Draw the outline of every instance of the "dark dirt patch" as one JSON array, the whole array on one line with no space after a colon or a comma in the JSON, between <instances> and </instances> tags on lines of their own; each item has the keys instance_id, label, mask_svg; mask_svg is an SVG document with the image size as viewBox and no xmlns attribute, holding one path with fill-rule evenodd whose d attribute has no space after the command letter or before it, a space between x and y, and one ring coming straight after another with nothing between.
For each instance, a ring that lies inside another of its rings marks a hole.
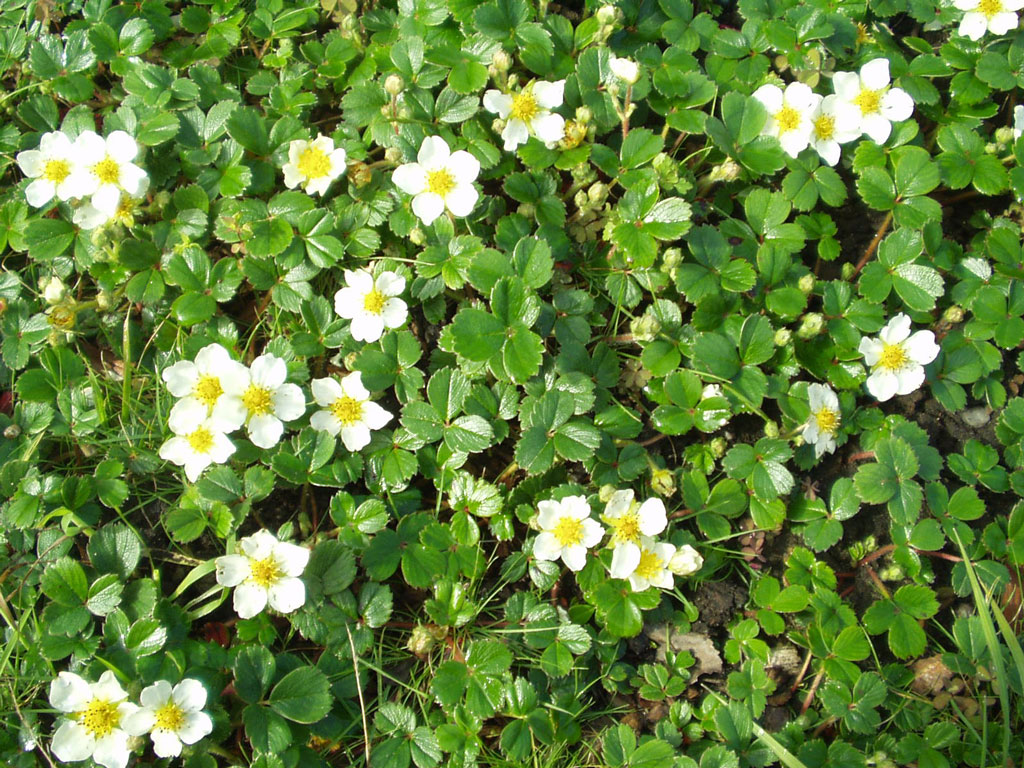
<instances>
[{"instance_id":1,"label":"dark dirt patch","mask_svg":"<svg viewBox=\"0 0 1024 768\"><path fill-rule=\"evenodd\" d=\"M694 631L698 631L697 627L700 622L708 627L723 627L734 618L736 611L745 605L748 595L746 588L738 584L723 581L721 582L704 582L698 589L693 601L699 611L699 622L694 624Z\"/></svg>"}]
</instances>

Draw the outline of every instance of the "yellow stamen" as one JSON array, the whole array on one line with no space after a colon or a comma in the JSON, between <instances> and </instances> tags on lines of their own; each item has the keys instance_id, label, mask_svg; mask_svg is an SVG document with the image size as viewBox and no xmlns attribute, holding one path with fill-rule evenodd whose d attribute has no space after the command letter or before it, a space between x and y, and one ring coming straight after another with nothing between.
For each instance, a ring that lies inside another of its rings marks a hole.
<instances>
[{"instance_id":1,"label":"yellow stamen","mask_svg":"<svg viewBox=\"0 0 1024 768\"><path fill-rule=\"evenodd\" d=\"M344 396L334 401L329 407L330 412L345 426L349 426L357 423L362 420L363 412L363 403L348 396Z\"/></svg>"},{"instance_id":2,"label":"yellow stamen","mask_svg":"<svg viewBox=\"0 0 1024 768\"><path fill-rule=\"evenodd\" d=\"M446 169L441 169L427 172L427 191L445 198L456 186L454 176Z\"/></svg>"},{"instance_id":3,"label":"yellow stamen","mask_svg":"<svg viewBox=\"0 0 1024 768\"><path fill-rule=\"evenodd\" d=\"M269 413L273 410L272 395L269 389L253 384L244 391L241 399L244 406L251 415L264 415Z\"/></svg>"},{"instance_id":4,"label":"yellow stamen","mask_svg":"<svg viewBox=\"0 0 1024 768\"><path fill-rule=\"evenodd\" d=\"M365 295L364 304L364 310L373 314L381 314L387 297L375 288Z\"/></svg>"},{"instance_id":5,"label":"yellow stamen","mask_svg":"<svg viewBox=\"0 0 1024 768\"><path fill-rule=\"evenodd\" d=\"M223 389L220 382L219 377L207 374L204 374L199 377L194 390L194 396L201 402L211 408L215 405L218 400L223 393Z\"/></svg>"},{"instance_id":6,"label":"yellow stamen","mask_svg":"<svg viewBox=\"0 0 1024 768\"><path fill-rule=\"evenodd\" d=\"M136 201L126 194L122 194L119 204L114 214L114 218L130 228L134 223L134 216L137 205Z\"/></svg>"},{"instance_id":7,"label":"yellow stamen","mask_svg":"<svg viewBox=\"0 0 1024 768\"><path fill-rule=\"evenodd\" d=\"M315 147L310 146L301 153L296 164L299 173L309 179L315 179L330 175L330 159L323 151Z\"/></svg>"},{"instance_id":8,"label":"yellow stamen","mask_svg":"<svg viewBox=\"0 0 1024 768\"><path fill-rule=\"evenodd\" d=\"M166 704L155 711L155 728L176 732L180 730L184 724L185 720L185 712L172 701L168 701Z\"/></svg>"},{"instance_id":9,"label":"yellow stamen","mask_svg":"<svg viewBox=\"0 0 1024 768\"><path fill-rule=\"evenodd\" d=\"M860 109L863 115L873 114L879 111L882 91L878 91L866 89L862 89L858 95L853 101Z\"/></svg>"},{"instance_id":10,"label":"yellow stamen","mask_svg":"<svg viewBox=\"0 0 1024 768\"><path fill-rule=\"evenodd\" d=\"M977 11L984 15L987 19L991 20L996 15L1004 11L1004 8L1001 0L980 0Z\"/></svg>"},{"instance_id":11,"label":"yellow stamen","mask_svg":"<svg viewBox=\"0 0 1024 768\"><path fill-rule=\"evenodd\" d=\"M510 113L510 119L517 119L527 123L531 122L537 114L539 110L536 100L531 91L526 90L513 97L513 102Z\"/></svg>"},{"instance_id":12,"label":"yellow stamen","mask_svg":"<svg viewBox=\"0 0 1024 768\"><path fill-rule=\"evenodd\" d=\"M251 580L259 586L265 588L269 588L281 578L282 572L276 560L271 556L262 560L251 562Z\"/></svg>"},{"instance_id":13,"label":"yellow stamen","mask_svg":"<svg viewBox=\"0 0 1024 768\"><path fill-rule=\"evenodd\" d=\"M630 511L616 518L607 519L613 530L613 538L616 543L632 542L636 544L639 540L640 534L639 520L636 512Z\"/></svg>"},{"instance_id":14,"label":"yellow stamen","mask_svg":"<svg viewBox=\"0 0 1024 768\"><path fill-rule=\"evenodd\" d=\"M653 580L663 569L664 561L653 552L646 549L642 549L639 563L636 568L635 573L639 576L649 581Z\"/></svg>"},{"instance_id":15,"label":"yellow stamen","mask_svg":"<svg viewBox=\"0 0 1024 768\"><path fill-rule=\"evenodd\" d=\"M819 140L826 141L832 139L834 135L835 123L834 117L827 115L820 115L814 122L814 131Z\"/></svg>"},{"instance_id":16,"label":"yellow stamen","mask_svg":"<svg viewBox=\"0 0 1024 768\"><path fill-rule=\"evenodd\" d=\"M93 172L103 184L119 184L120 174L120 168L118 162L108 156L101 161L97 163L93 166Z\"/></svg>"},{"instance_id":17,"label":"yellow stamen","mask_svg":"<svg viewBox=\"0 0 1024 768\"><path fill-rule=\"evenodd\" d=\"M566 547L580 544L583 539L583 525L581 520L566 516L560 518L552 533L562 547Z\"/></svg>"},{"instance_id":18,"label":"yellow stamen","mask_svg":"<svg viewBox=\"0 0 1024 768\"><path fill-rule=\"evenodd\" d=\"M117 704L104 699L95 698L90 701L85 710L77 713L77 717L82 726L94 737L98 739L107 736L120 725L120 715L117 709Z\"/></svg>"},{"instance_id":19,"label":"yellow stamen","mask_svg":"<svg viewBox=\"0 0 1024 768\"><path fill-rule=\"evenodd\" d=\"M782 109L777 112L774 117L779 127L780 134L786 133L794 130L799 127L801 120L801 115L797 110L785 104Z\"/></svg>"},{"instance_id":20,"label":"yellow stamen","mask_svg":"<svg viewBox=\"0 0 1024 768\"><path fill-rule=\"evenodd\" d=\"M827 407L824 407L814 415L819 432L831 435L835 434L840 422L840 416L838 412Z\"/></svg>"},{"instance_id":21,"label":"yellow stamen","mask_svg":"<svg viewBox=\"0 0 1024 768\"><path fill-rule=\"evenodd\" d=\"M42 173L43 178L55 184L61 184L70 174L70 166L67 161L59 159L52 159L47 162Z\"/></svg>"},{"instance_id":22,"label":"yellow stamen","mask_svg":"<svg viewBox=\"0 0 1024 768\"><path fill-rule=\"evenodd\" d=\"M888 344L883 341L883 350L879 360L875 367L884 369L895 372L903 369L909 361L907 354L900 344Z\"/></svg>"},{"instance_id":23,"label":"yellow stamen","mask_svg":"<svg viewBox=\"0 0 1024 768\"><path fill-rule=\"evenodd\" d=\"M201 426L188 435L187 439L193 451L198 454L206 454L212 449L214 441L213 435L211 431L205 427Z\"/></svg>"}]
</instances>

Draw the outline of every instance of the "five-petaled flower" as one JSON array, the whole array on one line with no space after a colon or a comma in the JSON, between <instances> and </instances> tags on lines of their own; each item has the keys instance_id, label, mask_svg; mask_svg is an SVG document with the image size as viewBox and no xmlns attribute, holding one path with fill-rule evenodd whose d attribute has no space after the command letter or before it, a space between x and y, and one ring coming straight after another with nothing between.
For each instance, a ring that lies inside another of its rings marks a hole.
<instances>
[{"instance_id":1,"label":"five-petaled flower","mask_svg":"<svg viewBox=\"0 0 1024 768\"><path fill-rule=\"evenodd\" d=\"M428 136L422 142L417 157L417 162L404 164L394 170L391 181L402 191L413 196L412 210L424 225L429 225L447 209L453 215L459 217L469 216L476 204L479 194L473 184L480 172L480 162L466 150L451 151L446 141L438 136Z\"/></svg>"},{"instance_id":2,"label":"five-petaled flower","mask_svg":"<svg viewBox=\"0 0 1024 768\"><path fill-rule=\"evenodd\" d=\"M768 119L761 133L777 138L785 152L794 158L809 145L812 127L812 115L822 99L821 95L815 94L805 83L793 82L786 87L785 91L773 84L764 84L751 95L764 106L768 113Z\"/></svg>"},{"instance_id":3,"label":"five-petaled flower","mask_svg":"<svg viewBox=\"0 0 1024 768\"><path fill-rule=\"evenodd\" d=\"M838 72L833 75L833 86L839 99L856 107L860 112L860 131L878 144L884 144L890 136L892 128L891 123L908 119L913 111L914 103L910 95L900 88L890 87L889 61L884 58L878 58L864 64L858 73Z\"/></svg>"},{"instance_id":4,"label":"five-petaled flower","mask_svg":"<svg viewBox=\"0 0 1024 768\"><path fill-rule=\"evenodd\" d=\"M815 150L823 161L831 166L836 166L841 155L841 145L857 139L861 134L861 113L857 107L849 103L841 101L836 94L823 97L810 115L811 127L809 139L810 146Z\"/></svg>"},{"instance_id":5,"label":"five-petaled flower","mask_svg":"<svg viewBox=\"0 0 1024 768\"><path fill-rule=\"evenodd\" d=\"M224 394L214 407L214 418L221 423L246 425L250 440L258 447L268 449L277 444L284 430L283 422L292 421L305 414L306 402L303 393L297 385L286 382L288 372L286 361L271 354L265 354L256 358L248 369L244 369L244 375L240 375L222 378Z\"/></svg>"},{"instance_id":6,"label":"five-petaled flower","mask_svg":"<svg viewBox=\"0 0 1024 768\"><path fill-rule=\"evenodd\" d=\"M93 208L110 216L115 215L121 202L123 192L130 196L138 196L147 176L145 171L133 163L138 153L138 147L134 139L125 131L117 130L104 138L92 131L86 131L79 135L74 144L74 151L78 160L75 183L81 196L91 195L90 201Z\"/></svg>"},{"instance_id":7,"label":"five-petaled flower","mask_svg":"<svg viewBox=\"0 0 1024 768\"><path fill-rule=\"evenodd\" d=\"M674 574L668 567L676 553L676 547L669 542L657 542L647 536L641 536L632 549L617 558L614 554L609 574L612 578L628 580L633 591L642 591L654 586L664 589L671 589L674 585Z\"/></svg>"},{"instance_id":8,"label":"five-petaled flower","mask_svg":"<svg viewBox=\"0 0 1024 768\"><path fill-rule=\"evenodd\" d=\"M127 700L128 696L118 682L113 672L108 670L103 673L97 682L91 684L75 673L63 671L51 683L49 691L49 703L64 715L51 743L52 753L63 762L75 762L89 759L106 768L126 768L130 753L128 746L129 733L124 729L124 721L138 709Z\"/></svg>"},{"instance_id":9,"label":"five-petaled flower","mask_svg":"<svg viewBox=\"0 0 1024 768\"><path fill-rule=\"evenodd\" d=\"M539 81L529 84L518 93L513 95L496 90L488 90L483 96L483 106L489 111L497 114L506 122L501 134L505 150L514 151L520 144L525 144L532 134L551 149L565 136L565 121L562 116L552 111L563 104L565 79L554 82Z\"/></svg>"},{"instance_id":10,"label":"five-petaled flower","mask_svg":"<svg viewBox=\"0 0 1024 768\"><path fill-rule=\"evenodd\" d=\"M237 448L228 438L217 421L204 415L202 406L184 409L173 409L169 418L168 423L174 435L161 445L159 452L160 458L183 467L189 482L195 482L206 468L212 464L220 464L226 462Z\"/></svg>"},{"instance_id":11,"label":"five-petaled flower","mask_svg":"<svg viewBox=\"0 0 1024 768\"><path fill-rule=\"evenodd\" d=\"M162 371L161 376L171 394L180 399L171 411L171 417L175 418L175 413L192 412L200 405L205 413L212 416L220 431L230 431L241 426L244 421L244 414L232 407L218 409L228 388L235 391L247 384L250 376L245 366L231 358L230 353L219 344L209 344L197 353L194 361L180 361Z\"/></svg>"},{"instance_id":12,"label":"five-petaled flower","mask_svg":"<svg viewBox=\"0 0 1024 768\"><path fill-rule=\"evenodd\" d=\"M70 139L60 131L42 134L38 149L21 151L17 156L17 164L24 174L33 180L25 190L27 202L34 207L43 207L55 197L62 201L84 195L84 189L81 176L75 173L78 167L74 147Z\"/></svg>"},{"instance_id":13,"label":"five-petaled flower","mask_svg":"<svg viewBox=\"0 0 1024 768\"><path fill-rule=\"evenodd\" d=\"M810 411L809 419L804 423L802 433L805 442L814 446L816 458L820 458L824 453L836 451L836 437L841 421L841 412L837 395L829 386L815 383L808 385L808 396Z\"/></svg>"},{"instance_id":14,"label":"five-petaled flower","mask_svg":"<svg viewBox=\"0 0 1024 768\"><path fill-rule=\"evenodd\" d=\"M305 586L300 577L308 563L310 552L307 548L279 540L267 530L261 530L239 541L240 554L230 554L216 558L216 581L224 587L234 588L233 606L240 618L247 619L256 616L268 606L281 613L291 613L305 603Z\"/></svg>"},{"instance_id":15,"label":"five-petaled flower","mask_svg":"<svg viewBox=\"0 0 1024 768\"><path fill-rule=\"evenodd\" d=\"M570 570L579 571L585 566L588 549L597 545L604 536L604 528L590 517L591 507L584 496L570 496L557 501L545 500L538 503L538 521L541 531L534 542L533 553L538 560L553 561L560 558Z\"/></svg>"},{"instance_id":16,"label":"five-petaled flower","mask_svg":"<svg viewBox=\"0 0 1024 768\"><path fill-rule=\"evenodd\" d=\"M346 153L343 148L335 148L333 138L318 134L315 140L293 140L289 146L288 162L283 166L284 179L286 187L293 189L301 184L307 194L323 195L334 180L346 172Z\"/></svg>"},{"instance_id":17,"label":"five-petaled flower","mask_svg":"<svg viewBox=\"0 0 1024 768\"><path fill-rule=\"evenodd\" d=\"M335 308L338 316L352 321L350 328L353 338L357 341L374 342L380 339L386 329L400 328L405 322L408 314L406 303L399 297L405 288L405 278L395 272L383 271L375 279L369 268L344 271L346 286L335 293Z\"/></svg>"},{"instance_id":18,"label":"five-petaled flower","mask_svg":"<svg viewBox=\"0 0 1024 768\"><path fill-rule=\"evenodd\" d=\"M660 499L651 498L638 505L634 500L634 492L630 489L616 491L607 502L602 519L609 527L611 535L610 545L613 547L612 570L617 572L632 571L641 558L640 543L642 538L656 536L667 528L667 514L664 504Z\"/></svg>"},{"instance_id":19,"label":"five-petaled flower","mask_svg":"<svg viewBox=\"0 0 1024 768\"><path fill-rule=\"evenodd\" d=\"M965 12L958 30L960 34L974 41L980 40L988 32L997 35L1003 35L1019 26L1017 11L1024 7L1024 0L954 0L953 4L956 8Z\"/></svg>"},{"instance_id":20,"label":"five-petaled flower","mask_svg":"<svg viewBox=\"0 0 1024 768\"><path fill-rule=\"evenodd\" d=\"M370 399L370 392L362 385L360 372L352 372L338 381L331 378L313 379L311 387L314 400L323 408L312 415L310 422L312 427L335 436L339 434L347 450L355 453L370 443L371 431L382 429L392 418L392 414Z\"/></svg>"},{"instance_id":21,"label":"five-petaled flower","mask_svg":"<svg viewBox=\"0 0 1024 768\"><path fill-rule=\"evenodd\" d=\"M186 678L173 687L169 681L161 680L143 689L140 695L140 708L125 717L123 726L126 732L134 736L150 735L154 753L161 758L177 757L181 754L182 746L194 744L212 732L213 726L210 716L202 711L207 702L207 690L198 680Z\"/></svg>"},{"instance_id":22,"label":"five-petaled flower","mask_svg":"<svg viewBox=\"0 0 1024 768\"><path fill-rule=\"evenodd\" d=\"M911 334L911 320L907 315L900 313L894 317L881 329L878 339L862 338L859 349L871 371L866 383L868 391L880 401L887 401L895 395L906 395L920 387L925 379L924 365L932 362L938 356L939 348L931 331L923 330Z\"/></svg>"}]
</instances>

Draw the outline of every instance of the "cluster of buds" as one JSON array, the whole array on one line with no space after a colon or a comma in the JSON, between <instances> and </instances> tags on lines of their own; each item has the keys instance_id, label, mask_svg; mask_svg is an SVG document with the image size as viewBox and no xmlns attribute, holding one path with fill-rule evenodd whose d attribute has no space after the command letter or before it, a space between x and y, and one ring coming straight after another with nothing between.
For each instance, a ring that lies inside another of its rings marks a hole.
<instances>
[{"instance_id":1,"label":"cluster of buds","mask_svg":"<svg viewBox=\"0 0 1024 768\"><path fill-rule=\"evenodd\" d=\"M488 73L495 83L500 84L507 80L508 73L512 64L512 60L509 54L501 48L494 53L491 63L488 68Z\"/></svg>"},{"instance_id":2,"label":"cluster of buds","mask_svg":"<svg viewBox=\"0 0 1024 768\"><path fill-rule=\"evenodd\" d=\"M617 7L610 5L606 5L599 8L595 15L599 26L595 36L596 43L604 44L617 27L622 24L623 18L622 11Z\"/></svg>"},{"instance_id":3,"label":"cluster of buds","mask_svg":"<svg viewBox=\"0 0 1024 768\"><path fill-rule=\"evenodd\" d=\"M602 182L598 181L592 184L585 190L581 189L574 195L574 202L578 210L570 224L570 234L580 243L596 239L604 224L604 216L609 190L608 186Z\"/></svg>"},{"instance_id":4,"label":"cluster of buds","mask_svg":"<svg viewBox=\"0 0 1024 768\"><path fill-rule=\"evenodd\" d=\"M674 283L679 267L683 261L683 256L681 248L667 248L662 255L662 263L660 267L660 271L667 275Z\"/></svg>"}]
</instances>

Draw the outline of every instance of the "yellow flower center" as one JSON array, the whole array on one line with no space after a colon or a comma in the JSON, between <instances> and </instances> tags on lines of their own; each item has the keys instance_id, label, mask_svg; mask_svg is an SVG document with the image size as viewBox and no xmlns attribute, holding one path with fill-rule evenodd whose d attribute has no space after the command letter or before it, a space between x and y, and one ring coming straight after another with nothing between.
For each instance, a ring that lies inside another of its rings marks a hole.
<instances>
[{"instance_id":1,"label":"yellow flower center","mask_svg":"<svg viewBox=\"0 0 1024 768\"><path fill-rule=\"evenodd\" d=\"M101 161L97 163L93 166L93 171L102 184L119 184L120 174L120 168L118 163L113 159L108 156Z\"/></svg>"},{"instance_id":2,"label":"yellow flower center","mask_svg":"<svg viewBox=\"0 0 1024 768\"><path fill-rule=\"evenodd\" d=\"M209 407L213 407L223 393L223 389L220 382L219 377L206 374L199 377L194 390L194 396L201 402Z\"/></svg>"},{"instance_id":3,"label":"yellow flower center","mask_svg":"<svg viewBox=\"0 0 1024 768\"><path fill-rule=\"evenodd\" d=\"M259 586L268 589L281 578L281 570L276 560L271 556L262 560L251 562L251 580Z\"/></svg>"},{"instance_id":4,"label":"yellow flower center","mask_svg":"<svg viewBox=\"0 0 1024 768\"><path fill-rule=\"evenodd\" d=\"M612 518L608 520L613 530L613 538L616 543L620 543L631 542L635 543L639 541L640 534L639 519L635 512L630 511L616 518Z\"/></svg>"},{"instance_id":5,"label":"yellow flower center","mask_svg":"<svg viewBox=\"0 0 1024 768\"><path fill-rule=\"evenodd\" d=\"M120 725L120 715L117 709L117 704L104 699L95 698L90 701L85 710L77 713L77 718L86 731L97 739L107 736Z\"/></svg>"},{"instance_id":6,"label":"yellow flower center","mask_svg":"<svg viewBox=\"0 0 1024 768\"><path fill-rule=\"evenodd\" d=\"M900 344L888 344L883 342L883 350L875 368L882 368L894 372L903 369L909 361L907 354Z\"/></svg>"},{"instance_id":7,"label":"yellow flower center","mask_svg":"<svg viewBox=\"0 0 1024 768\"><path fill-rule=\"evenodd\" d=\"M61 184L70 174L70 166L67 161L59 159L52 159L47 162L44 168L43 174L43 178L55 184Z\"/></svg>"},{"instance_id":8,"label":"yellow flower center","mask_svg":"<svg viewBox=\"0 0 1024 768\"><path fill-rule=\"evenodd\" d=\"M836 433L840 420L840 416L838 412L827 407L824 407L814 415L818 430L822 433L831 435Z\"/></svg>"},{"instance_id":9,"label":"yellow flower center","mask_svg":"<svg viewBox=\"0 0 1024 768\"><path fill-rule=\"evenodd\" d=\"M856 43L859 45L865 43L870 39L869 36L867 25L863 23L856 23L857 33Z\"/></svg>"},{"instance_id":10,"label":"yellow flower center","mask_svg":"<svg viewBox=\"0 0 1024 768\"><path fill-rule=\"evenodd\" d=\"M187 437L189 444L194 452L198 454L206 454L212 449L214 441L212 432L204 426L200 426Z\"/></svg>"},{"instance_id":11,"label":"yellow flower center","mask_svg":"<svg viewBox=\"0 0 1024 768\"><path fill-rule=\"evenodd\" d=\"M379 314L381 313L387 298L375 288L365 295L364 304L364 310L373 314Z\"/></svg>"},{"instance_id":12,"label":"yellow flower center","mask_svg":"<svg viewBox=\"0 0 1024 768\"><path fill-rule=\"evenodd\" d=\"M814 122L814 131L819 140L826 141L832 139L834 135L835 123L834 117L827 115L820 115Z\"/></svg>"},{"instance_id":13,"label":"yellow flower center","mask_svg":"<svg viewBox=\"0 0 1024 768\"><path fill-rule=\"evenodd\" d=\"M126 194L122 194L121 199L113 217L127 226L132 226L134 223L134 216L137 205L136 201Z\"/></svg>"},{"instance_id":14,"label":"yellow flower center","mask_svg":"<svg viewBox=\"0 0 1024 768\"><path fill-rule=\"evenodd\" d=\"M1004 10L1001 0L980 0L977 10L988 19L992 19L996 15L1000 13Z\"/></svg>"},{"instance_id":15,"label":"yellow flower center","mask_svg":"<svg viewBox=\"0 0 1024 768\"><path fill-rule=\"evenodd\" d=\"M524 91L513 97L513 102L510 113L510 119L517 119L529 124L539 112L536 100L530 91Z\"/></svg>"},{"instance_id":16,"label":"yellow flower center","mask_svg":"<svg viewBox=\"0 0 1024 768\"><path fill-rule=\"evenodd\" d=\"M560 518L552 533L558 541L561 546L566 547L580 544L583 539L583 525L581 520L566 516Z\"/></svg>"},{"instance_id":17,"label":"yellow flower center","mask_svg":"<svg viewBox=\"0 0 1024 768\"><path fill-rule=\"evenodd\" d=\"M330 159L323 151L316 147L310 146L301 153L296 164L298 171L308 179L316 179L329 175L330 169Z\"/></svg>"},{"instance_id":18,"label":"yellow flower center","mask_svg":"<svg viewBox=\"0 0 1024 768\"><path fill-rule=\"evenodd\" d=\"M639 576L649 581L653 580L663 569L664 561L653 552L642 548L640 560L636 568L635 573Z\"/></svg>"},{"instance_id":19,"label":"yellow flower center","mask_svg":"<svg viewBox=\"0 0 1024 768\"><path fill-rule=\"evenodd\" d=\"M329 409L334 416L345 426L349 426L357 423L362 419L363 411L363 403L347 395L337 399L330 405Z\"/></svg>"},{"instance_id":20,"label":"yellow flower center","mask_svg":"<svg viewBox=\"0 0 1024 768\"><path fill-rule=\"evenodd\" d=\"M882 91L862 89L858 95L853 101L860 109L863 115L873 114L879 111L881 97Z\"/></svg>"},{"instance_id":21,"label":"yellow flower center","mask_svg":"<svg viewBox=\"0 0 1024 768\"><path fill-rule=\"evenodd\" d=\"M455 187L455 180L451 173L446 169L442 168L434 171L427 172L427 191L445 198Z\"/></svg>"},{"instance_id":22,"label":"yellow flower center","mask_svg":"<svg viewBox=\"0 0 1024 768\"><path fill-rule=\"evenodd\" d=\"M243 404L249 413L253 415L264 415L270 413L273 408L271 391L267 388L252 384L244 392L241 399Z\"/></svg>"},{"instance_id":23,"label":"yellow flower center","mask_svg":"<svg viewBox=\"0 0 1024 768\"><path fill-rule=\"evenodd\" d=\"M780 134L792 131L799 127L801 120L801 114L795 109L785 104L782 109L775 114L774 118L778 124Z\"/></svg>"},{"instance_id":24,"label":"yellow flower center","mask_svg":"<svg viewBox=\"0 0 1024 768\"><path fill-rule=\"evenodd\" d=\"M184 724L185 720L185 712L172 701L168 701L166 704L155 711L155 728L176 732L180 730Z\"/></svg>"}]
</instances>

